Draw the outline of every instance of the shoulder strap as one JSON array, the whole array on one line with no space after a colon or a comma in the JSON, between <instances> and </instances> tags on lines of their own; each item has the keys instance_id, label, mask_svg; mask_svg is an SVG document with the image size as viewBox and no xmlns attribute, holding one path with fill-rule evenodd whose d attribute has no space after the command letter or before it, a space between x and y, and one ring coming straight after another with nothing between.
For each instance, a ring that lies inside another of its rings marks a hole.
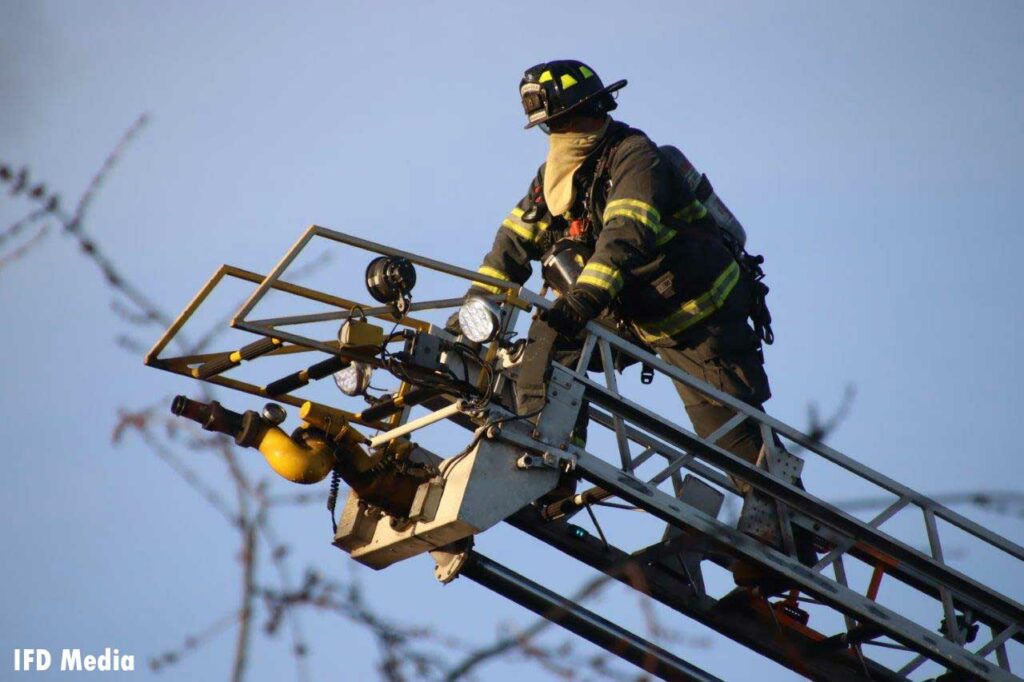
<instances>
[{"instance_id":1,"label":"shoulder strap","mask_svg":"<svg viewBox=\"0 0 1024 682\"><path fill-rule=\"evenodd\" d=\"M602 144L602 148L596 162L586 197L586 212L591 216L594 212L593 204L595 193L599 189L607 191L606 183L608 179L610 165L612 156L624 140L640 132L626 125L612 127Z\"/></svg>"},{"instance_id":2,"label":"shoulder strap","mask_svg":"<svg viewBox=\"0 0 1024 682\"><path fill-rule=\"evenodd\" d=\"M613 154L625 139L640 132L626 125L612 127L603 143L603 148L598 159L595 167L594 176L595 181L602 179L608 172L608 168Z\"/></svg>"}]
</instances>

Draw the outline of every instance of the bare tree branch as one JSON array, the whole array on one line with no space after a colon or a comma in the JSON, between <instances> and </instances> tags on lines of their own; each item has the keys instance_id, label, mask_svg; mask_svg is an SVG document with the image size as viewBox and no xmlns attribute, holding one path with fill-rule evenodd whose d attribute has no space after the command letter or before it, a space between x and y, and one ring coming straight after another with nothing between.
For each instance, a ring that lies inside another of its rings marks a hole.
<instances>
[{"instance_id":1,"label":"bare tree branch","mask_svg":"<svg viewBox=\"0 0 1024 682\"><path fill-rule=\"evenodd\" d=\"M218 492L180 459L151 428L155 406L139 411L122 411L112 437L118 443L129 429L139 434L145 444L241 533L242 594L240 608L229 618L219 620L200 635L187 637L181 650L171 650L152 660L153 670L162 670L237 621L239 625L231 676L233 681L245 679L256 596L262 596L269 613L267 634L277 632L277 623L286 618L291 625L293 645L299 679L305 678L302 660L308 653L293 608L305 604L338 612L357 625L373 632L381 652L379 671L385 680L404 680L407 673L423 679L438 678L448 666L446 652L469 649L467 645L423 627L398 626L369 609L355 580L347 586L321 581L314 570L307 568L307 580L297 592L289 588L286 565L287 547L275 542L267 514L270 507L277 502L260 488L254 490L237 461L233 446L226 437L192 438L184 444L191 449L213 450L225 463L236 492L236 509L232 509ZM92 179L72 214L62 211L58 194L47 195L43 184L29 190L31 197L45 205L33 214L54 216L78 242L81 252L98 266L108 286L131 303L135 311L115 299L113 312L132 325L170 324L170 317L123 274L84 228L84 218L97 192L129 144L148 120L144 114L127 130ZM257 583L260 534L265 539L270 560L277 565L280 588L261 587ZM0 179L11 184L11 194L23 193L29 184L27 167L14 174L7 165L0 165ZM213 340L225 325L219 324L193 345L179 334L175 342L188 352L203 348ZM302 276L324 265L328 259L321 257L296 274ZM439 651L428 651L412 644L427 641L440 644ZM166 420L166 438L173 440L180 429ZM288 502L306 502L310 498L292 495ZM205 398L212 398L212 392L205 384L201 389ZM551 659L540 664L558 667ZM503 644L504 651L514 650ZM529 655L538 656L537 649Z\"/></svg>"},{"instance_id":2,"label":"bare tree branch","mask_svg":"<svg viewBox=\"0 0 1024 682\"><path fill-rule=\"evenodd\" d=\"M14 250L0 259L0 271L11 263L25 256L31 249L39 244L47 235L49 230L49 226L45 224L35 233L34 236Z\"/></svg>"},{"instance_id":3,"label":"bare tree branch","mask_svg":"<svg viewBox=\"0 0 1024 682\"><path fill-rule=\"evenodd\" d=\"M49 212L45 206L31 210L27 215L11 224L0 233L0 247L6 241L16 236L23 230L49 214Z\"/></svg>"},{"instance_id":4,"label":"bare tree branch","mask_svg":"<svg viewBox=\"0 0 1024 682\"><path fill-rule=\"evenodd\" d=\"M180 662L185 656L196 651L204 645L216 638L216 636L224 632L239 621L237 612L233 611L216 620L209 626L198 634L186 636L180 648L170 650L149 659L149 668L156 673L163 668Z\"/></svg>"},{"instance_id":5,"label":"bare tree branch","mask_svg":"<svg viewBox=\"0 0 1024 682\"><path fill-rule=\"evenodd\" d=\"M493 644L478 649L470 653L461 661L452 666L444 677L446 682L453 682L468 676L471 672L483 664L516 648L531 640L535 636L552 624L548 619L540 618L527 627L495 641ZM573 593L570 599L579 602L596 595L611 579L607 576L602 574L594 577L585 583Z\"/></svg>"},{"instance_id":6,"label":"bare tree branch","mask_svg":"<svg viewBox=\"0 0 1024 682\"><path fill-rule=\"evenodd\" d=\"M970 506L996 514L1024 518L1024 492L1018 491L962 491L932 495L930 499L947 506ZM847 511L865 511L885 508L895 500L891 497L867 497L836 501L835 506Z\"/></svg>"}]
</instances>

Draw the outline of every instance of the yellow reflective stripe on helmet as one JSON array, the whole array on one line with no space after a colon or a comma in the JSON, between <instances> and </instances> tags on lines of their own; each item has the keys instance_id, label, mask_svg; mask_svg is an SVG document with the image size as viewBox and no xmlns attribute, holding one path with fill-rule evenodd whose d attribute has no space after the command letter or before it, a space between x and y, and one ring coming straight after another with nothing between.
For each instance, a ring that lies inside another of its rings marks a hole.
<instances>
[{"instance_id":1,"label":"yellow reflective stripe on helmet","mask_svg":"<svg viewBox=\"0 0 1024 682\"><path fill-rule=\"evenodd\" d=\"M623 279L620 270L598 263L590 262L584 268L577 280L578 283L587 284L609 291L611 296L615 297L621 289L623 285Z\"/></svg>"},{"instance_id":2,"label":"yellow reflective stripe on helmet","mask_svg":"<svg viewBox=\"0 0 1024 682\"><path fill-rule=\"evenodd\" d=\"M541 83L553 80L553 76L550 70L545 70L538 79L538 83Z\"/></svg>"},{"instance_id":3,"label":"yellow reflective stripe on helmet","mask_svg":"<svg viewBox=\"0 0 1024 682\"><path fill-rule=\"evenodd\" d=\"M698 297L683 303L677 311L661 319L651 323L637 323L638 330L642 338L648 342L664 340L682 332L701 321L723 306L729 295L739 280L741 272L738 264L734 260L715 280L710 290Z\"/></svg>"},{"instance_id":4,"label":"yellow reflective stripe on helmet","mask_svg":"<svg viewBox=\"0 0 1024 682\"><path fill-rule=\"evenodd\" d=\"M586 80L595 75L593 71L586 66L580 65L580 71Z\"/></svg>"},{"instance_id":5,"label":"yellow reflective stripe on helmet","mask_svg":"<svg viewBox=\"0 0 1024 682\"><path fill-rule=\"evenodd\" d=\"M504 281L510 281L510 277L502 271L486 265L481 265L478 269L478 273ZM505 290L499 287L481 282L474 281L473 285L477 287L488 291L492 293L501 293Z\"/></svg>"},{"instance_id":6,"label":"yellow reflective stripe on helmet","mask_svg":"<svg viewBox=\"0 0 1024 682\"><path fill-rule=\"evenodd\" d=\"M682 219L689 223L702 218L707 214L707 211L703 204L695 198L690 204L674 214L674 217Z\"/></svg>"},{"instance_id":7,"label":"yellow reflective stripe on helmet","mask_svg":"<svg viewBox=\"0 0 1024 682\"><path fill-rule=\"evenodd\" d=\"M609 202L603 214L602 220L605 224L612 219L619 216L630 218L642 223L652 230L657 236L662 230L661 217L659 211L651 205L641 201L632 199L620 199Z\"/></svg>"},{"instance_id":8,"label":"yellow reflective stripe on helmet","mask_svg":"<svg viewBox=\"0 0 1024 682\"><path fill-rule=\"evenodd\" d=\"M561 85L563 89L567 89L573 86L579 82L569 74L562 74L560 77Z\"/></svg>"},{"instance_id":9,"label":"yellow reflective stripe on helmet","mask_svg":"<svg viewBox=\"0 0 1024 682\"><path fill-rule=\"evenodd\" d=\"M536 241L544 231L548 229L549 223L545 221L540 221L536 223L529 223L521 219L524 213L523 209L516 207L510 213L501 224L528 241Z\"/></svg>"}]
</instances>

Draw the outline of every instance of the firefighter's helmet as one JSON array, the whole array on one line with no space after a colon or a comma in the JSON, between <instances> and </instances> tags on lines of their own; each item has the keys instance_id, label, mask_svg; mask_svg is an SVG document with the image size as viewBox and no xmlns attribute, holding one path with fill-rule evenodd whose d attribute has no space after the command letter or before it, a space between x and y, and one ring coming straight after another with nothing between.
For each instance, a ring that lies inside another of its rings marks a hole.
<instances>
[{"instance_id":1,"label":"firefighter's helmet","mask_svg":"<svg viewBox=\"0 0 1024 682\"><path fill-rule=\"evenodd\" d=\"M620 80L605 87L596 73L586 65L576 60L557 60L534 66L526 70L520 84L520 94L525 112L528 118L527 128L546 123L572 112L581 112L590 109L603 113L613 110L617 105L611 94L628 84L626 80Z\"/></svg>"}]
</instances>

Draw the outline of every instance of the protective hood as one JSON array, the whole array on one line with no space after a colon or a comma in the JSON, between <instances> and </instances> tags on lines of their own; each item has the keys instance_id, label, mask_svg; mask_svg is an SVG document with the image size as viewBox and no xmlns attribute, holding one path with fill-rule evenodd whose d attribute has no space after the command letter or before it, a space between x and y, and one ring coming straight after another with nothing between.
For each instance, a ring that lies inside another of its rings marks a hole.
<instances>
[{"instance_id":1,"label":"protective hood","mask_svg":"<svg viewBox=\"0 0 1024 682\"><path fill-rule=\"evenodd\" d=\"M546 205L553 216L563 215L572 207L575 197L574 174L596 148L607 132L612 119L608 118L600 130L593 132L578 132L550 133L549 138L549 148L544 176L544 194Z\"/></svg>"}]
</instances>

